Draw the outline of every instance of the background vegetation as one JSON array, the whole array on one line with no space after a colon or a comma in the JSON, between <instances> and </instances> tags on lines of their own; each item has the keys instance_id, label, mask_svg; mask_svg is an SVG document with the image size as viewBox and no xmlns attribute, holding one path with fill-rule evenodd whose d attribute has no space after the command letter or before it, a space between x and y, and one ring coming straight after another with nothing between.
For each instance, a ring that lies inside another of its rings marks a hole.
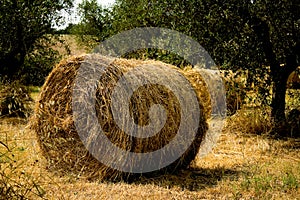
<instances>
[{"instance_id":1,"label":"background vegetation","mask_svg":"<svg viewBox=\"0 0 300 200\"><path fill-rule=\"evenodd\" d=\"M209 52L221 69L232 70L247 77L247 86L243 90L251 90L256 89L260 103L271 107L270 119L273 125L270 131L271 135L286 136L288 129L285 114L285 100L288 78L292 72L296 70L300 62L300 3L295 0L289 1L249 0L245 1L231 0L224 1L214 0L201 1L195 0L184 1L144 0L129 1L125 0L117 0L115 6L109 9L101 7L96 0L82 2L79 7L79 11L82 21L73 29L73 33L79 35L82 42L92 44L102 41L106 38L122 31L129 30L136 27L163 27L179 31L192 37L196 40ZM146 49L124 56L133 57L158 59L180 66L185 63L171 53L152 49Z\"/></svg>"}]
</instances>

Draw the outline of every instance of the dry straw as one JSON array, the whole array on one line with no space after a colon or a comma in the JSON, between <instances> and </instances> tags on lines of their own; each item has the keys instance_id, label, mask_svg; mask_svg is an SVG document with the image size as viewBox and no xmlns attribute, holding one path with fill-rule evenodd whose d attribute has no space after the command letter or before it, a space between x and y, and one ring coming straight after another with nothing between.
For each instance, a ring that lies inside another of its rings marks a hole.
<instances>
[{"instance_id":1,"label":"dry straw","mask_svg":"<svg viewBox=\"0 0 300 200\"><path fill-rule=\"evenodd\" d=\"M100 78L96 92L96 102L95 106L97 113L98 121L107 137L118 147L131 152L144 153L157 150L169 143L176 134L181 120L180 110L181 106L172 91L161 85L147 85L136 90L131 98L130 107L130 111L136 123L140 125L147 125L149 118L149 108L154 104L161 104L167 111L167 120L165 126L154 136L147 138L136 138L124 133L116 124L113 119L111 108L111 94L117 82L121 76L130 70L142 64L153 64L161 66L169 67L183 74L191 83L197 96L200 108L205 112L200 112L199 121L199 127L197 131L196 136L190 146L180 158L167 167L145 175L153 175L159 173L173 172L187 167L197 154L202 140L207 130L206 118L211 108L207 104L210 99L205 83L201 79L196 72L183 71L173 66L157 61L144 61L136 60L116 59L107 69L104 75ZM78 135L74 124L72 112L72 91L75 78L82 63L87 59L84 55L79 57L73 57L63 61L55 67L47 79L41 90L40 96L35 108L35 113L31 121L31 127L36 133L44 155L48 159L49 163L48 168L56 172L63 173L67 172L79 177L83 178L103 180L115 180L126 179L140 175L126 173L113 169L101 163L92 156L85 148ZM94 57L94 61L109 59L100 55Z\"/></svg>"},{"instance_id":2,"label":"dry straw","mask_svg":"<svg viewBox=\"0 0 300 200\"><path fill-rule=\"evenodd\" d=\"M30 106L33 101L27 88L19 83L20 82L13 82L13 83L0 85L0 116L3 117L18 117L27 118L30 114L32 110L31 110Z\"/></svg>"}]
</instances>

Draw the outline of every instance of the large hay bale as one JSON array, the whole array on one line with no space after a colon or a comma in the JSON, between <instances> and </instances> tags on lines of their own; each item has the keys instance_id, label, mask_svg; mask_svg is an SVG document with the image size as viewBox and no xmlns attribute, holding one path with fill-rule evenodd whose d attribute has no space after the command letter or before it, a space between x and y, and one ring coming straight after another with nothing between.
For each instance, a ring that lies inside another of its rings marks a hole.
<instances>
[{"instance_id":1,"label":"large hay bale","mask_svg":"<svg viewBox=\"0 0 300 200\"><path fill-rule=\"evenodd\" d=\"M31 121L31 127L37 134L42 151L49 162L49 168L61 173L70 172L77 176L81 177L113 180L126 179L135 175L131 173L125 173L112 168L103 164L96 159L87 151L76 130L72 108L72 94L75 78L82 63L86 61L87 56L75 57L63 61L55 67L47 79L41 90L40 96L35 108L35 113ZM143 126L148 123L150 114L149 108L154 104L162 105L167 111L167 118L165 126L156 135L146 138L137 138L127 134L118 127L113 119L111 104L112 92L121 76L130 70L142 64L153 64L171 68L183 74L183 72L173 66L156 61L143 61L135 60L117 59L111 63L101 78L97 81L96 97L96 101L95 105L98 121L107 138L118 147L127 151L138 153L145 153L157 150L169 143L177 133L179 124L181 120L180 106L178 100L171 91L160 85L145 85L133 93L131 100L129 104L130 112L136 124ZM181 157L166 167L156 171L147 173L149 175L171 171L175 171L187 167L197 154L202 140L207 130L206 115L210 108L203 107L202 102L202 98L209 99L207 92L204 96L204 82L202 86L192 84L200 106L199 126L191 144ZM95 62L108 59L108 58L98 55L92 55Z\"/></svg>"}]
</instances>

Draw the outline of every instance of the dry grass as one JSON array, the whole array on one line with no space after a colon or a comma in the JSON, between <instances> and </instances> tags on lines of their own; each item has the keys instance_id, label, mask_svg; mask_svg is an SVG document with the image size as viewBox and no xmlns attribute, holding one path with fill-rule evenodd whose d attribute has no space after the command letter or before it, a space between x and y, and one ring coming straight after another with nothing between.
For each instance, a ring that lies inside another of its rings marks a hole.
<instances>
[{"instance_id":1,"label":"dry grass","mask_svg":"<svg viewBox=\"0 0 300 200\"><path fill-rule=\"evenodd\" d=\"M0 199L14 199L33 198L42 197L45 193L40 184L43 181L40 173L43 169L41 161L43 160L38 150L36 137L32 134L27 134L25 130L27 122L25 119L15 118L0 118L0 141L3 143L0 146L0 189Z\"/></svg>"},{"instance_id":2,"label":"dry grass","mask_svg":"<svg viewBox=\"0 0 300 200\"><path fill-rule=\"evenodd\" d=\"M197 158L190 169L184 170L175 175L163 175L149 179L143 178L132 183L118 182L117 183L80 180L68 175L60 176L55 175L46 169L47 164L39 149L36 137L34 133L25 129L26 124L23 120L15 119L1 119L0 123L1 141L6 141L9 147L13 147L16 160L20 165L18 171L24 171L28 176L28 181L33 180L39 185L41 191L45 191L43 198L48 199L144 199L298 199L300 194L299 187L300 189L300 140L293 139L279 140L270 139L263 136L248 134L241 134L240 130L232 129L227 125L219 140L217 147L209 154L204 158ZM34 199L39 198L33 193L28 193L29 198Z\"/></svg>"},{"instance_id":3,"label":"dry grass","mask_svg":"<svg viewBox=\"0 0 300 200\"><path fill-rule=\"evenodd\" d=\"M76 36L74 35L60 35L59 38L62 42L58 41L56 43L53 47L53 49L58 51L60 55L62 55L65 57L75 55L79 55L87 53L87 48L79 44L78 43L76 40Z\"/></svg>"},{"instance_id":4,"label":"dry grass","mask_svg":"<svg viewBox=\"0 0 300 200\"><path fill-rule=\"evenodd\" d=\"M229 130L238 132L244 134L251 134L264 135L268 134L268 133L272 126L270 120L270 110L271 109L266 106L262 109L254 108L245 108L237 111L235 115L228 117L227 129Z\"/></svg>"},{"instance_id":5,"label":"dry grass","mask_svg":"<svg viewBox=\"0 0 300 200\"><path fill-rule=\"evenodd\" d=\"M0 117L22 117L24 118L29 116L31 112L30 105L30 104L33 100L31 99L29 90L18 82L17 81L9 84L1 84L0 82Z\"/></svg>"}]
</instances>

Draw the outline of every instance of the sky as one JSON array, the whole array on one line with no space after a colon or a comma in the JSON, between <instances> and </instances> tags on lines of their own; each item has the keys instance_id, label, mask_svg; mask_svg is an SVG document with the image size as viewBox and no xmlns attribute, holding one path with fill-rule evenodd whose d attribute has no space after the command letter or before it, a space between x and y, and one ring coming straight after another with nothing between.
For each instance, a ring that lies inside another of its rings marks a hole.
<instances>
[{"instance_id":1,"label":"sky","mask_svg":"<svg viewBox=\"0 0 300 200\"><path fill-rule=\"evenodd\" d=\"M114 3L116 1L114 0L97 0L99 4L104 5L102 6L107 6ZM83 1L81 0L75 0L74 3L75 4L77 5Z\"/></svg>"},{"instance_id":2,"label":"sky","mask_svg":"<svg viewBox=\"0 0 300 200\"><path fill-rule=\"evenodd\" d=\"M60 29L64 29L62 28L68 27L66 26L70 23L76 23L80 20L79 19L76 15L77 9L78 4L82 2L82 0L74 0L74 6L75 4L73 11L72 9L72 14L70 15L66 13L61 14L65 17L66 24L63 26L57 27ZM105 7L111 6L115 1L116 0L97 0L99 4Z\"/></svg>"}]
</instances>

